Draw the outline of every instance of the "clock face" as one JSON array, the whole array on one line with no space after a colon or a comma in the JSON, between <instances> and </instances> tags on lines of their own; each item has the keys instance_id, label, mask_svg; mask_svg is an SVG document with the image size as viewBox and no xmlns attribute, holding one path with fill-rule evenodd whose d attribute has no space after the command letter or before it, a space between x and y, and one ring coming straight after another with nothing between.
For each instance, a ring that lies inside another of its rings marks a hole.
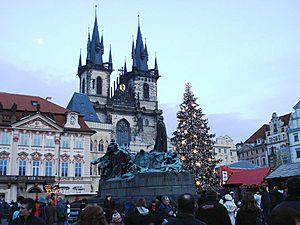
<instances>
[{"instance_id":1,"label":"clock face","mask_svg":"<svg viewBox=\"0 0 300 225\"><path fill-rule=\"evenodd\" d=\"M120 87L120 91L124 92L126 89L126 88L125 84L120 84L119 89Z\"/></svg>"},{"instance_id":2,"label":"clock face","mask_svg":"<svg viewBox=\"0 0 300 225\"><path fill-rule=\"evenodd\" d=\"M70 122L73 126L75 123L75 117L73 116L71 116L70 121Z\"/></svg>"}]
</instances>

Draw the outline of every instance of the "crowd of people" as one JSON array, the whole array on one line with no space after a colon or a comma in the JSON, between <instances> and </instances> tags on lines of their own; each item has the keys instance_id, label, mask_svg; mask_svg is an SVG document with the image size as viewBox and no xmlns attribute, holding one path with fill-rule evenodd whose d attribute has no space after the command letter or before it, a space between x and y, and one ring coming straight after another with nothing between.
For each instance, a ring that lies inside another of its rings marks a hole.
<instances>
[{"instance_id":1,"label":"crowd of people","mask_svg":"<svg viewBox=\"0 0 300 225\"><path fill-rule=\"evenodd\" d=\"M96 204L90 204L85 198L80 206L80 213L78 219L73 225L206 225L300 225L300 178L289 178L284 191L282 187L278 186L274 187L270 192L264 187L260 187L257 192L249 191L244 192L240 200L234 192L225 193L224 196L220 196L215 190L208 191L198 199L190 193L185 193L178 196L177 202L173 202L168 196L157 196L150 204L144 197L140 197L134 204L130 202L125 202L121 208L116 205L110 194L106 196L104 202L100 206ZM52 196L45 198L41 197L36 201L30 198L25 198L18 196L16 207L11 205L8 219L10 225L67 225L70 205L60 197L56 198Z\"/></svg>"}]
</instances>

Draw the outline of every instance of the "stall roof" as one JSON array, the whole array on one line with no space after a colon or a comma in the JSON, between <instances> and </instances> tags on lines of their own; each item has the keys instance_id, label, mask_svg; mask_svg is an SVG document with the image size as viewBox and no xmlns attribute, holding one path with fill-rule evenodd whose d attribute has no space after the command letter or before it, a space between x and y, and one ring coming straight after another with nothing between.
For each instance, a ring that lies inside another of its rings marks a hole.
<instances>
[{"instance_id":1,"label":"stall roof","mask_svg":"<svg viewBox=\"0 0 300 225\"><path fill-rule=\"evenodd\" d=\"M235 162L231 164L225 165L230 168L241 169L254 169L259 168L259 167L246 160L242 160Z\"/></svg>"},{"instance_id":2,"label":"stall roof","mask_svg":"<svg viewBox=\"0 0 300 225\"><path fill-rule=\"evenodd\" d=\"M265 176L269 173L270 169L270 168L266 167L268 168L260 168L249 170L244 170L236 172L235 172L231 175L226 183L226 185L235 185L233 184L240 185L257 185L263 182Z\"/></svg>"},{"instance_id":3,"label":"stall roof","mask_svg":"<svg viewBox=\"0 0 300 225\"><path fill-rule=\"evenodd\" d=\"M280 166L268 175L265 179L269 179L284 178L289 177L300 176L300 162L296 162L298 163L292 163L284 164Z\"/></svg>"}]
</instances>

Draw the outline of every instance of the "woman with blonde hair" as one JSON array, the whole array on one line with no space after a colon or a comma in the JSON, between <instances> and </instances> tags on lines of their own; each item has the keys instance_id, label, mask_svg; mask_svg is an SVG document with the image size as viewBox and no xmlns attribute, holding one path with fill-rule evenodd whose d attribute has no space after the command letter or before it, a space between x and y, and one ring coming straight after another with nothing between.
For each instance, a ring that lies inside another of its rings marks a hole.
<instances>
[{"instance_id":1,"label":"woman with blonde hair","mask_svg":"<svg viewBox=\"0 0 300 225\"><path fill-rule=\"evenodd\" d=\"M245 193L242 198L240 209L237 212L236 218L235 225L248 225L265 224L265 219L261 210L257 205L255 200L254 197L253 193L249 192L245 192Z\"/></svg>"},{"instance_id":2,"label":"woman with blonde hair","mask_svg":"<svg viewBox=\"0 0 300 225\"><path fill-rule=\"evenodd\" d=\"M79 219L74 225L108 225L108 223L105 218L104 212L102 208L98 206L87 206L82 212Z\"/></svg>"}]
</instances>

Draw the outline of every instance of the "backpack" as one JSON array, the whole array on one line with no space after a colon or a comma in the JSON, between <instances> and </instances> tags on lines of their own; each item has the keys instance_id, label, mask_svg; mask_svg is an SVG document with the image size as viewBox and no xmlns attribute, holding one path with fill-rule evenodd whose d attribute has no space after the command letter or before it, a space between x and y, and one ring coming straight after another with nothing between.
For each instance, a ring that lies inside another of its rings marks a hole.
<instances>
[{"instance_id":1,"label":"backpack","mask_svg":"<svg viewBox=\"0 0 300 225\"><path fill-rule=\"evenodd\" d=\"M60 219L66 219L67 215L66 209L65 209L64 205L57 205L56 208L57 214L57 218Z\"/></svg>"}]
</instances>

